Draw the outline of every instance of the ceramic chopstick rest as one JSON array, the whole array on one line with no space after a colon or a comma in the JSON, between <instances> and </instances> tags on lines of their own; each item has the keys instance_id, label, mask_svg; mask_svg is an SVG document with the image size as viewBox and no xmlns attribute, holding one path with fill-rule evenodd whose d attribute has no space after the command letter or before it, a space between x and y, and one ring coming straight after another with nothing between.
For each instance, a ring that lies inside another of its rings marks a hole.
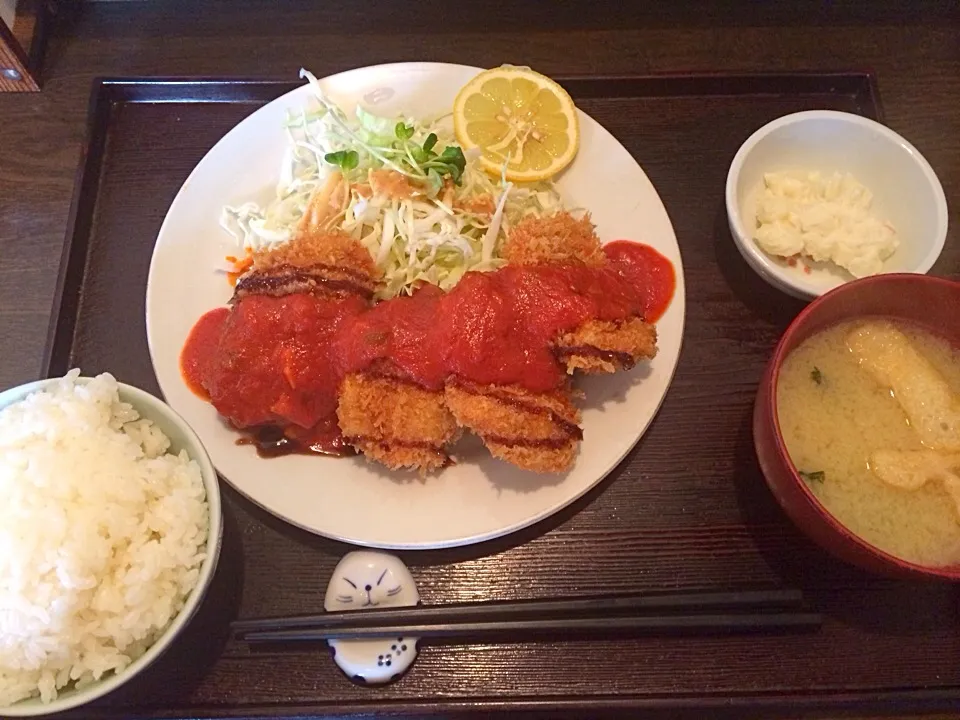
<instances>
[{"instance_id":1,"label":"ceramic chopstick rest","mask_svg":"<svg viewBox=\"0 0 960 720\"><path fill-rule=\"evenodd\" d=\"M399 558L385 553L366 551L355 551L344 556L335 569L327 588L324 605L326 611L361 611L365 609L416 606L419 602L419 595L411 573ZM398 637L367 640L328 640L335 662L345 674L355 681L371 684L382 684L398 678L409 669L416 657L418 638Z\"/></svg>"}]
</instances>

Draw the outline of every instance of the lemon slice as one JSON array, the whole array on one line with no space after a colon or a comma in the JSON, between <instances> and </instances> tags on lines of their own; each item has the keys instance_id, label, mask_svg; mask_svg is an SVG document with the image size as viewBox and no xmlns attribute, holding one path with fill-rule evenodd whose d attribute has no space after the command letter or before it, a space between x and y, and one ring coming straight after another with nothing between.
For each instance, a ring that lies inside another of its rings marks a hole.
<instances>
[{"instance_id":1,"label":"lemon slice","mask_svg":"<svg viewBox=\"0 0 960 720\"><path fill-rule=\"evenodd\" d=\"M526 67L506 65L480 73L460 90L454 102L453 114L455 134L463 149L478 148L481 152L480 161L486 172L499 177L506 163L506 178L511 181L533 181L547 179L557 174L573 160L579 145L579 127L576 107L567 92L554 81Z\"/></svg>"}]
</instances>

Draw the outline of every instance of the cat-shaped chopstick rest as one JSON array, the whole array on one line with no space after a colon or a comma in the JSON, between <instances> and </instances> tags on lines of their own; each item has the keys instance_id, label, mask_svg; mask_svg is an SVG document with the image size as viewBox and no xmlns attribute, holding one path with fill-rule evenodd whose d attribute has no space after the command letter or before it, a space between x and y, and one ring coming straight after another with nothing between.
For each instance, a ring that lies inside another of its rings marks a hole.
<instances>
[{"instance_id":1,"label":"cat-shaped chopstick rest","mask_svg":"<svg viewBox=\"0 0 960 720\"><path fill-rule=\"evenodd\" d=\"M377 607L414 606L419 603L419 595L410 571L397 557L385 553L366 551L357 551L346 554L338 564L328 585L324 605L326 611L352 611ZM328 640L335 661L342 671L355 681L373 684L384 683L398 678L408 670L416 657L418 638L400 637L368 640Z\"/></svg>"}]
</instances>

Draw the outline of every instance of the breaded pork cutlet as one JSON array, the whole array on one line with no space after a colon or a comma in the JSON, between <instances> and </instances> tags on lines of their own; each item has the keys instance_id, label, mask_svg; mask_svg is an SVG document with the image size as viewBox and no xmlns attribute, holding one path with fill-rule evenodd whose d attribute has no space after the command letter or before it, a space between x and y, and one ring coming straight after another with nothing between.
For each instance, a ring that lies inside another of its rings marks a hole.
<instances>
[{"instance_id":1,"label":"breaded pork cutlet","mask_svg":"<svg viewBox=\"0 0 960 720\"><path fill-rule=\"evenodd\" d=\"M570 374L577 370L587 373L609 373L633 367L639 361L653 358L656 354L656 328L638 316L617 322L589 320L577 328L557 338L554 345L556 355ZM510 263L522 265L575 264L600 268L608 263L588 214L578 221L566 211L545 219L529 218L518 224L510 233L503 249L503 255Z\"/></svg>"},{"instance_id":2,"label":"breaded pork cutlet","mask_svg":"<svg viewBox=\"0 0 960 720\"><path fill-rule=\"evenodd\" d=\"M309 393L314 384L328 396L344 439L367 457L393 469L412 468L424 472L441 468L450 461L446 450L465 427L478 435L493 455L524 469L539 472L564 472L573 465L581 440L580 417L568 386L537 394L519 386L476 384L455 376L439 376L434 380L415 383L400 359L392 360L390 353L405 348L399 355L408 359L421 351L416 339L437 325L429 302L414 305L414 315L399 315L412 322L394 335L390 323L369 331L360 319L378 312L370 306L382 276L366 248L349 235L326 229L338 202L335 188L325 187L312 203L291 242L280 247L253 255L250 268L237 280L233 311L266 299L248 296L270 296L265 313L270 323L280 323L284 336L274 355L265 355L258 366L268 396L291 401L297 414L270 412L306 428L319 410ZM613 372L656 354L656 330L638 316L613 322L593 318L553 339L550 349L566 371ZM607 273L607 260L588 217L578 220L563 212L551 218L524 221L511 231L503 255L515 266L563 265L598 268L598 277ZM332 307L331 322L341 322L340 307L349 322L325 336L326 320L311 329L322 341L310 347L305 363L298 325L283 325L271 308L275 297L279 303L305 299L306 317L322 316ZM313 377L333 378L329 389L311 381ZM250 367L237 365L238 373L250 373ZM283 358L290 359L292 371L288 373ZM387 337L386 351L376 356ZM385 306L398 313L401 305Z\"/></svg>"},{"instance_id":3,"label":"breaded pork cutlet","mask_svg":"<svg viewBox=\"0 0 960 720\"><path fill-rule=\"evenodd\" d=\"M393 469L410 468L426 471L442 468L450 461L444 447L455 440L460 431L445 403L443 392L432 392L410 383L385 375L375 375L371 373L356 373L347 376L341 384L337 414L341 430L348 443L368 457Z\"/></svg>"},{"instance_id":4,"label":"breaded pork cutlet","mask_svg":"<svg viewBox=\"0 0 960 720\"><path fill-rule=\"evenodd\" d=\"M305 230L300 232L288 243L272 249L255 253L250 268L238 278L235 289L234 301L248 294L281 296L299 293L308 293L333 299L354 295L369 299L373 297L382 274L375 265L368 251L353 238L345 233Z\"/></svg>"},{"instance_id":5,"label":"breaded pork cutlet","mask_svg":"<svg viewBox=\"0 0 960 720\"><path fill-rule=\"evenodd\" d=\"M443 449L460 431L445 404L442 392L431 392L372 369L364 372L345 375L339 386L336 401L337 420L345 440L358 451L390 468L413 468L425 471L440 468L450 460ZM288 244L254 254L251 268L238 279L234 299L235 304L252 295L286 296L306 294L334 303L356 296L369 300L374 294L380 275L367 250L351 237L342 233L321 231L305 225Z\"/></svg>"},{"instance_id":6,"label":"breaded pork cutlet","mask_svg":"<svg viewBox=\"0 0 960 720\"><path fill-rule=\"evenodd\" d=\"M478 385L459 380L446 383L446 402L458 424L468 428L480 437L492 455L525 469L540 472L564 472L572 466L582 435L579 425L580 414L565 391L536 394L517 387Z\"/></svg>"},{"instance_id":7,"label":"breaded pork cutlet","mask_svg":"<svg viewBox=\"0 0 960 720\"><path fill-rule=\"evenodd\" d=\"M442 392L431 392L372 368L362 373L347 374L340 383L337 394L337 420L345 440L358 451L391 468L412 468L426 471L443 467L449 459L443 447L461 432L444 404ZM287 244L253 256L252 266L236 283L235 300L250 294L282 296L303 292L335 302L355 295L371 301L382 275L366 248L348 234L323 230L337 203L338 182L329 182L314 196L297 229L295 237Z\"/></svg>"},{"instance_id":8,"label":"breaded pork cutlet","mask_svg":"<svg viewBox=\"0 0 960 720\"><path fill-rule=\"evenodd\" d=\"M476 385L455 378L446 384L446 402L459 425L479 435L492 454L524 469L540 472L564 472L572 466L582 437L579 412L573 404L568 387L540 395L515 386ZM587 320L578 327L555 338L553 348L556 358L568 372L609 373L632 367L639 360L651 358L656 354L656 329L639 317L631 317L616 322L594 319ZM511 265L528 266L567 265L603 268L608 262L588 215L578 221L566 212L547 218L533 218L520 222L510 233L503 249L503 256Z\"/></svg>"},{"instance_id":9,"label":"breaded pork cutlet","mask_svg":"<svg viewBox=\"0 0 960 720\"><path fill-rule=\"evenodd\" d=\"M657 351L657 342L656 328L639 317L635 317L620 321L588 320L573 331L564 334L555 340L554 352L559 361L565 365L568 373L578 370L587 373L610 373L631 368L640 360L653 358Z\"/></svg>"},{"instance_id":10,"label":"breaded pork cutlet","mask_svg":"<svg viewBox=\"0 0 960 720\"><path fill-rule=\"evenodd\" d=\"M367 250L354 238L340 231L326 229L330 215L342 204L347 185L339 172L333 172L327 181L312 197L289 242L270 249L253 253L250 268L238 278L235 289L234 301L247 294L270 295L278 297L298 293L309 293L319 297L333 299L356 295L368 300L373 297L382 274Z\"/></svg>"},{"instance_id":11,"label":"breaded pork cutlet","mask_svg":"<svg viewBox=\"0 0 960 720\"><path fill-rule=\"evenodd\" d=\"M578 220L565 211L546 218L530 217L517 224L509 233L502 250L503 257L510 265L538 265L556 263L572 263L595 267L605 265L607 260L588 214Z\"/></svg>"}]
</instances>

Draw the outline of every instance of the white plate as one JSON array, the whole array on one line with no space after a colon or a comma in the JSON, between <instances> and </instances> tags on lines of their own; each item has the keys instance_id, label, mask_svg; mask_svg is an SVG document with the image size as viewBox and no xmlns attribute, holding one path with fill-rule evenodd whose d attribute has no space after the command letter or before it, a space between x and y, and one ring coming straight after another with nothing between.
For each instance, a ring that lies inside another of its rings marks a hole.
<instances>
[{"instance_id":1,"label":"white plate","mask_svg":"<svg viewBox=\"0 0 960 720\"><path fill-rule=\"evenodd\" d=\"M424 480L409 473L393 473L360 457L342 459L300 456L260 459L251 446L237 446L237 435L224 424L212 406L195 396L182 382L178 356L192 325L204 312L226 303L232 293L223 276L213 272L231 247L217 223L222 205L269 198L277 179L286 137L280 126L287 108L302 106L311 95L306 85L266 105L241 122L210 150L183 184L162 225L151 262L146 299L146 320L151 357L165 400L194 427L223 477L253 502L294 525L328 537L370 547L420 549L464 545L501 536L537 522L574 501L606 476L638 441L656 413L669 387L679 355L684 322L685 296L680 253L668 215L652 184L625 148L592 118L580 113L581 143L579 155L557 183L566 204L590 209L602 240L633 239L652 245L675 265L677 277L676 297L658 325L660 350L656 359L627 373L584 380L583 443L574 469L562 476L537 475L491 458L476 440L467 440L457 450L458 464ZM450 109L456 93L480 69L447 64L405 63L356 69L321 80L322 89L349 113L360 100L382 114L434 116Z\"/></svg>"}]
</instances>

